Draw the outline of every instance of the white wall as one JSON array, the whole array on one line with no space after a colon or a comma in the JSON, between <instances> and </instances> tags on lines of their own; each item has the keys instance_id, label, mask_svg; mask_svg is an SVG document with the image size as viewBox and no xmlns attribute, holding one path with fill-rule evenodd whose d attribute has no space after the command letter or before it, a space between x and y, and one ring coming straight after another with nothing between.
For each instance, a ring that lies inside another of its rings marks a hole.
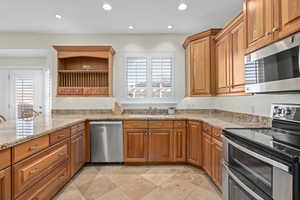
<instances>
[{"instance_id":1,"label":"white wall","mask_svg":"<svg viewBox=\"0 0 300 200\"><path fill-rule=\"evenodd\" d=\"M210 109L215 108L230 111L269 116L271 103L295 103L300 104L300 95L291 94L287 95L259 95L240 97L218 97L196 98L184 98L185 91L185 71L184 50L181 45L186 37L185 35L142 35L138 34L124 35L95 34L89 35L58 35L36 34L0 34L0 40L1 48L24 49L52 49L49 57L46 61L46 65L52 67L53 87L53 109L111 109L113 101L111 98L55 98L56 78L56 53L52 48L53 45L112 45L117 52L114 58L114 95L119 101L123 94L123 54L130 52L174 52L176 60L175 63L176 79L175 87L176 91L175 96L175 101L178 102L177 108L184 109ZM127 103L126 107L133 108L137 107L142 108L146 106L145 104L131 105ZM166 106L172 104L156 104L156 106ZM1 61L7 64L7 61ZM15 60L14 63L20 63ZM0 60L0 67L2 65Z\"/></svg>"},{"instance_id":2,"label":"white wall","mask_svg":"<svg viewBox=\"0 0 300 200\"><path fill-rule=\"evenodd\" d=\"M44 57L0 57L0 67L17 68L29 67L32 68L41 67L45 67L46 63L46 58Z\"/></svg>"},{"instance_id":3,"label":"white wall","mask_svg":"<svg viewBox=\"0 0 300 200\"><path fill-rule=\"evenodd\" d=\"M114 81L113 94L119 100L124 94L123 90L124 86L122 73L124 65L123 58L124 54L131 52L137 53L146 52L170 52L175 54L175 84L176 92L174 101L177 102L181 100L184 96L185 80L184 71L185 73L184 65L185 67L184 49L181 47L187 35L167 34L155 34L149 35L133 34L129 35L105 34L73 35L61 35L57 34L53 35L41 34L0 34L0 40L1 48L14 48L18 49L22 48L33 49L44 49L46 48L51 49L53 45L112 45L116 52L114 59ZM54 109L106 109L104 108L110 109L112 106L112 98L58 98L55 96L56 86L56 71L57 67L56 58L56 52L52 49L51 53L53 70L53 106Z\"/></svg>"}]
</instances>

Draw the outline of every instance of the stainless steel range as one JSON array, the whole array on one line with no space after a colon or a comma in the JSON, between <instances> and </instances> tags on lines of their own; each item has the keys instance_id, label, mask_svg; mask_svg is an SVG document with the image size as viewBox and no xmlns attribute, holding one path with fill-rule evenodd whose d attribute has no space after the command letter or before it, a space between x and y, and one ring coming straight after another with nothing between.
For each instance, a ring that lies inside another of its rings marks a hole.
<instances>
[{"instance_id":1,"label":"stainless steel range","mask_svg":"<svg viewBox=\"0 0 300 200\"><path fill-rule=\"evenodd\" d=\"M300 200L300 176L299 172L300 148L300 105L292 105L274 104L272 107L272 128L268 129L227 129L224 134L224 167L223 186L224 200Z\"/></svg>"}]
</instances>

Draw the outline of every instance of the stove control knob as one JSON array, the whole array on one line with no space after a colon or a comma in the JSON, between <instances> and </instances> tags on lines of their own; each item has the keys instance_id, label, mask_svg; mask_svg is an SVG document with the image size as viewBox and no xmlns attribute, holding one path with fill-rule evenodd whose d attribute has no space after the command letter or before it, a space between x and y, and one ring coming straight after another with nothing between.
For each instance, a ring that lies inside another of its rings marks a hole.
<instances>
[{"instance_id":1,"label":"stove control knob","mask_svg":"<svg viewBox=\"0 0 300 200\"><path fill-rule=\"evenodd\" d=\"M284 114L288 116L292 114L292 110L290 108L286 108L285 112L286 113Z\"/></svg>"}]
</instances>

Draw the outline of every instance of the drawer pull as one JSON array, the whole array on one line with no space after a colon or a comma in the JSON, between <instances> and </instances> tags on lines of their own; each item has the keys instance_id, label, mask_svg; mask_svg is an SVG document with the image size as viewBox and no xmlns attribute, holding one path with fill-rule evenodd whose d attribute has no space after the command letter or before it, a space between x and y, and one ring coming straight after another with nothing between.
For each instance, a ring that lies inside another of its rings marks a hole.
<instances>
[{"instance_id":1,"label":"drawer pull","mask_svg":"<svg viewBox=\"0 0 300 200\"><path fill-rule=\"evenodd\" d=\"M57 178L60 180L66 179L65 178L65 174L61 175Z\"/></svg>"},{"instance_id":2,"label":"drawer pull","mask_svg":"<svg viewBox=\"0 0 300 200\"><path fill-rule=\"evenodd\" d=\"M39 145L35 144L35 145L29 147L28 150L31 151L38 149Z\"/></svg>"},{"instance_id":3,"label":"drawer pull","mask_svg":"<svg viewBox=\"0 0 300 200\"><path fill-rule=\"evenodd\" d=\"M63 157L66 156L66 153L59 153L59 156Z\"/></svg>"},{"instance_id":4,"label":"drawer pull","mask_svg":"<svg viewBox=\"0 0 300 200\"><path fill-rule=\"evenodd\" d=\"M37 168L34 169L29 172L30 176L31 175L36 173L40 170Z\"/></svg>"},{"instance_id":5,"label":"drawer pull","mask_svg":"<svg viewBox=\"0 0 300 200\"><path fill-rule=\"evenodd\" d=\"M62 135L58 135L57 138L61 138L65 137L65 134L60 134Z\"/></svg>"}]
</instances>

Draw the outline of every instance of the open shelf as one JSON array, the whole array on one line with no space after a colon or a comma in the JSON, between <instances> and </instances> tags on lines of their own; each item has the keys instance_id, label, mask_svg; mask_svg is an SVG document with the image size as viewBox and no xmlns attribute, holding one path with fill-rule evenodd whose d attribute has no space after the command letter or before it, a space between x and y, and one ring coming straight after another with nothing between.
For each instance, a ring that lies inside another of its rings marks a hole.
<instances>
[{"instance_id":1,"label":"open shelf","mask_svg":"<svg viewBox=\"0 0 300 200\"><path fill-rule=\"evenodd\" d=\"M112 80L112 57L114 53L112 47L100 46L72 46L56 46L54 47L58 52L58 82L57 95L66 97L67 96L76 97L76 96L80 97L85 96L89 97L98 96L111 96Z\"/></svg>"}]
</instances>

